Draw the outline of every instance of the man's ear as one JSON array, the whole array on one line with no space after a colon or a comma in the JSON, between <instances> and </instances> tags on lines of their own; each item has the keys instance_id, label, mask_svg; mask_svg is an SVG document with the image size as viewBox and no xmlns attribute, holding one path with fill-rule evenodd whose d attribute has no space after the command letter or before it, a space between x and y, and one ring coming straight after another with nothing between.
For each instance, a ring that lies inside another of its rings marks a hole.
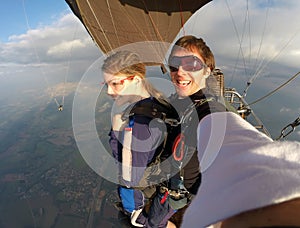
<instances>
[{"instance_id":1,"label":"man's ear","mask_svg":"<svg viewBox=\"0 0 300 228\"><path fill-rule=\"evenodd\" d=\"M211 69L208 67L206 67L204 76L206 80L210 75L211 73Z\"/></svg>"}]
</instances>

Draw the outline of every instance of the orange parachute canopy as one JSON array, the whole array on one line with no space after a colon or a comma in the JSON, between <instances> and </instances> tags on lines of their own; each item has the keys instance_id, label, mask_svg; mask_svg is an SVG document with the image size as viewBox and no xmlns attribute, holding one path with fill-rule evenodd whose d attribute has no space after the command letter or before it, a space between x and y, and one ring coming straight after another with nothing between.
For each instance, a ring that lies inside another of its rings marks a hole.
<instances>
[{"instance_id":1,"label":"orange parachute canopy","mask_svg":"<svg viewBox=\"0 0 300 228\"><path fill-rule=\"evenodd\" d=\"M158 41L171 43L190 16L211 0L65 0L68 4L74 13L81 21L93 39L105 54L117 48L127 44L145 41Z\"/></svg>"}]
</instances>

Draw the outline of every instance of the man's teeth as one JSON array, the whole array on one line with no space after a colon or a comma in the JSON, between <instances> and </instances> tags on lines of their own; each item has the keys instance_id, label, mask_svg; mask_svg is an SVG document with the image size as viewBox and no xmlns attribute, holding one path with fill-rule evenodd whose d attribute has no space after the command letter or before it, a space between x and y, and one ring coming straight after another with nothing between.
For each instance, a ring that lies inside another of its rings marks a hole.
<instances>
[{"instance_id":1,"label":"man's teeth","mask_svg":"<svg viewBox=\"0 0 300 228\"><path fill-rule=\"evenodd\" d=\"M188 85L190 82L189 80L177 80L177 83L184 86Z\"/></svg>"}]
</instances>

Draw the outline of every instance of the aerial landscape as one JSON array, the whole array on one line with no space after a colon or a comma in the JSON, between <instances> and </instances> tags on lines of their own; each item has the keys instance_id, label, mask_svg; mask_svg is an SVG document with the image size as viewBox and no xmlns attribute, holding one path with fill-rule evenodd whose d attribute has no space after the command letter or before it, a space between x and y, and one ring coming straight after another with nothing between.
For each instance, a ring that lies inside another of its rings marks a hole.
<instances>
[{"instance_id":1,"label":"aerial landscape","mask_svg":"<svg viewBox=\"0 0 300 228\"><path fill-rule=\"evenodd\" d=\"M94 211L100 213L101 201L105 194L115 189L113 184L98 176L84 161L76 146L72 131L70 111L71 104L66 103L65 108L65 112L53 111L53 103L43 108L37 107L25 113L20 117L17 112L10 114L11 121L1 126L1 177L0 184L1 200L1 212L0 227L86 227L89 221L89 217ZM103 134L99 137L106 137L107 129L103 129ZM18 219L15 219L17 214Z\"/></svg>"}]
</instances>

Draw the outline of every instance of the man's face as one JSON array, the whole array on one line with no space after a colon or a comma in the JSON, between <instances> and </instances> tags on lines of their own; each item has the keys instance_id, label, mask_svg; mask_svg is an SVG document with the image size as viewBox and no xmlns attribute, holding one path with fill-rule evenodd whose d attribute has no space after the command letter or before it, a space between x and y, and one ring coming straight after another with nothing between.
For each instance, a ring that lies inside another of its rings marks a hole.
<instances>
[{"instance_id":1,"label":"man's face","mask_svg":"<svg viewBox=\"0 0 300 228\"><path fill-rule=\"evenodd\" d=\"M206 84L206 78L210 75L210 71L209 67L206 67L202 58L199 53L195 52L191 52L184 49L180 49L175 51L170 59L170 73L173 84L174 83L177 94L182 98L186 97L193 94L199 90L205 88Z\"/></svg>"}]
</instances>

